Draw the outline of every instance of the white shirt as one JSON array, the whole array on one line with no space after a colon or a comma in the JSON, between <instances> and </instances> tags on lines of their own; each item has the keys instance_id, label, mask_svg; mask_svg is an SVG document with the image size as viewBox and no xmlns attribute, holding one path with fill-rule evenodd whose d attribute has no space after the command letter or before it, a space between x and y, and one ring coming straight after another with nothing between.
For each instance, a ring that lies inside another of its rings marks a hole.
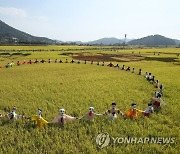
<instances>
[{"instance_id":1,"label":"white shirt","mask_svg":"<svg viewBox=\"0 0 180 154\"><path fill-rule=\"evenodd\" d=\"M154 109L153 108L152 106L148 106L144 112L147 113L152 113Z\"/></svg>"}]
</instances>

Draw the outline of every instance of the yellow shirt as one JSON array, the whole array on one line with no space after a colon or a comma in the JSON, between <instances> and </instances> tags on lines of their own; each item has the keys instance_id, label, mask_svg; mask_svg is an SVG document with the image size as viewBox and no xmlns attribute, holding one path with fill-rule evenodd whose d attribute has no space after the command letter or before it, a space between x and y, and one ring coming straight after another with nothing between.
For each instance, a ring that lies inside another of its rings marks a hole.
<instances>
[{"instance_id":1,"label":"yellow shirt","mask_svg":"<svg viewBox=\"0 0 180 154\"><path fill-rule=\"evenodd\" d=\"M37 114L36 116L32 116L31 119L32 121L36 121L36 125L41 128L43 128L43 125L47 124L48 122L44 119L41 117L42 118L38 118Z\"/></svg>"}]
</instances>

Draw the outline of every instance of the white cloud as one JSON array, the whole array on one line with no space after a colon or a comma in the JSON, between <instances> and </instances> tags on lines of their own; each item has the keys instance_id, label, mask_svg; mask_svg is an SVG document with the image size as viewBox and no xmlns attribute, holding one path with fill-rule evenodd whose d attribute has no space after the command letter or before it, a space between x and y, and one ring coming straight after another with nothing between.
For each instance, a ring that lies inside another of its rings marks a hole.
<instances>
[{"instance_id":1,"label":"white cloud","mask_svg":"<svg viewBox=\"0 0 180 154\"><path fill-rule=\"evenodd\" d=\"M26 11L25 10L12 7L0 7L0 15L8 16L13 17L26 17L27 15Z\"/></svg>"}]
</instances>

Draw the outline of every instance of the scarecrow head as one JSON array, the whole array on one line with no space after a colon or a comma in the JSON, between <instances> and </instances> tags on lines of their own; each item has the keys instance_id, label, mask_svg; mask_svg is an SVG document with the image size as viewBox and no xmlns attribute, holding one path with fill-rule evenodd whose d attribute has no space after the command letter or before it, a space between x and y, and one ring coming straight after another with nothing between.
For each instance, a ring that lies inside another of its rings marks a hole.
<instances>
[{"instance_id":1,"label":"scarecrow head","mask_svg":"<svg viewBox=\"0 0 180 154\"><path fill-rule=\"evenodd\" d=\"M114 101L112 104L112 109L115 109L116 107L116 103Z\"/></svg>"},{"instance_id":2,"label":"scarecrow head","mask_svg":"<svg viewBox=\"0 0 180 154\"><path fill-rule=\"evenodd\" d=\"M89 107L89 112L93 112L94 108L95 107Z\"/></svg>"},{"instance_id":3,"label":"scarecrow head","mask_svg":"<svg viewBox=\"0 0 180 154\"><path fill-rule=\"evenodd\" d=\"M60 114L62 117L65 113L65 109L60 109Z\"/></svg>"},{"instance_id":4,"label":"scarecrow head","mask_svg":"<svg viewBox=\"0 0 180 154\"><path fill-rule=\"evenodd\" d=\"M38 109L38 118L41 118L42 114L42 110L40 109Z\"/></svg>"}]
</instances>

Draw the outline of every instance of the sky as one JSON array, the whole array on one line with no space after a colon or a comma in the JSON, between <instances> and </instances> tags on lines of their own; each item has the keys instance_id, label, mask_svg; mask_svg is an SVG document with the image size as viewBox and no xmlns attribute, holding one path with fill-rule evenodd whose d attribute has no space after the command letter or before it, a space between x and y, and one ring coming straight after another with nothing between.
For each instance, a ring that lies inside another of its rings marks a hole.
<instances>
[{"instance_id":1,"label":"sky","mask_svg":"<svg viewBox=\"0 0 180 154\"><path fill-rule=\"evenodd\" d=\"M180 0L0 0L0 20L15 28L33 35L36 36L41 36L64 41L90 41L106 37L124 38L125 34L127 34L127 38L133 39L158 34L171 38L178 39L180 40Z\"/></svg>"}]
</instances>

